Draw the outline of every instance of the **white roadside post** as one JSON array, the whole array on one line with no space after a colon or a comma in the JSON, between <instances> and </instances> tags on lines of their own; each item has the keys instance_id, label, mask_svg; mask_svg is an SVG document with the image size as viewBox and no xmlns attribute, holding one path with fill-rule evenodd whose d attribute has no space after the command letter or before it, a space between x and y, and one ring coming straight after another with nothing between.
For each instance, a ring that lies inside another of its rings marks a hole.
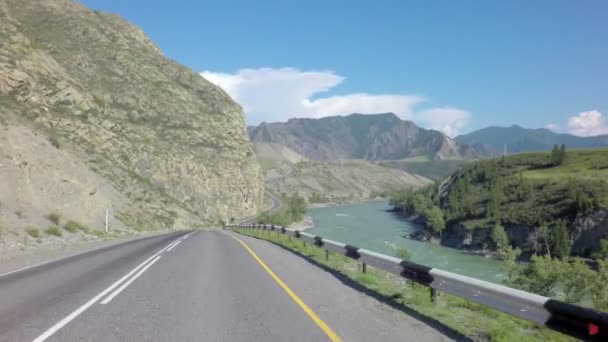
<instances>
[{"instance_id":1,"label":"white roadside post","mask_svg":"<svg viewBox=\"0 0 608 342\"><path fill-rule=\"evenodd\" d=\"M106 208L105 215L105 233L107 234L109 231L109 208Z\"/></svg>"}]
</instances>

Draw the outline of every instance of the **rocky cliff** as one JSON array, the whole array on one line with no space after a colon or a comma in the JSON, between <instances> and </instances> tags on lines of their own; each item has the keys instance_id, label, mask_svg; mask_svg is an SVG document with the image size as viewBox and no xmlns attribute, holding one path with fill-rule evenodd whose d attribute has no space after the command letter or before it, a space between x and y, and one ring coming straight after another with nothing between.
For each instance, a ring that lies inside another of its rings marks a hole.
<instances>
[{"instance_id":1,"label":"rocky cliff","mask_svg":"<svg viewBox=\"0 0 608 342\"><path fill-rule=\"evenodd\" d=\"M270 143L281 144L310 159L321 160L356 159L377 160L400 159L416 157L423 157L434 160L461 159L471 159L479 156L479 152L474 150L468 146L457 142L438 131L420 128L410 121L403 121L393 113L371 115L355 114L344 116L327 117L319 119L291 119L284 123L263 123L257 127L247 129L251 140L255 143Z\"/></svg>"},{"instance_id":2,"label":"rocky cliff","mask_svg":"<svg viewBox=\"0 0 608 342\"><path fill-rule=\"evenodd\" d=\"M227 94L192 71L164 57L159 48L139 29L117 16L90 10L72 0L0 0L0 118L4 126L23 126L45 136L57 148L80 160L91 170L110 182L131 203L116 215L125 225L138 226L177 227L190 222L216 223L221 220L254 214L263 203L263 175L256 161L251 144L247 138L242 109ZM48 182L61 182L58 176L49 177Z\"/></svg>"}]
</instances>

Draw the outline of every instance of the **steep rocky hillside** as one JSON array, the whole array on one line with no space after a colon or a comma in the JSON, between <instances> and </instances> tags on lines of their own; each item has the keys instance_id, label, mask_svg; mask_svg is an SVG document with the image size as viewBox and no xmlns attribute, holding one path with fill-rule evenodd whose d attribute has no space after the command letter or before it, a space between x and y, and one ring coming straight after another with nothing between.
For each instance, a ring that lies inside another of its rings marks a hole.
<instances>
[{"instance_id":1,"label":"steep rocky hillside","mask_svg":"<svg viewBox=\"0 0 608 342\"><path fill-rule=\"evenodd\" d=\"M477 158L481 154L466 145L457 142L438 131L422 129L411 122L402 120L392 113L371 115L355 114L347 116L326 117L319 119L291 119L284 123L263 123L257 127L247 129L251 140L255 143L270 143L281 144L310 159L319 160L357 159L375 160L400 159L423 156L433 160L462 159Z\"/></svg>"},{"instance_id":2,"label":"steep rocky hillside","mask_svg":"<svg viewBox=\"0 0 608 342\"><path fill-rule=\"evenodd\" d=\"M258 161L263 169L266 170L277 168L282 164L290 164L299 162L307 159L294 151L283 145L277 144L270 144L260 143L258 144L254 144L254 148Z\"/></svg>"},{"instance_id":3,"label":"steep rocky hillside","mask_svg":"<svg viewBox=\"0 0 608 342\"><path fill-rule=\"evenodd\" d=\"M30 128L22 126L6 126L0 124L0 263L32 247L36 248L56 246L75 240L94 238L94 233L103 231L105 227L105 212L108 207L112 214L128 211L132 205L131 201L110 182L89 169L85 162L64 150L56 148L44 135L34 132ZM108 226L113 234L131 230L111 214ZM60 237L46 233L47 229L54 226L58 227L64 234ZM68 232L61 229L70 221L77 222L76 231Z\"/></svg>"},{"instance_id":4,"label":"steep rocky hillside","mask_svg":"<svg viewBox=\"0 0 608 342\"><path fill-rule=\"evenodd\" d=\"M387 192L391 188L403 186L417 188L432 183L429 179L421 176L409 174L400 170L383 167L359 160L350 160L346 161L305 161L282 167L281 174L267 178L267 188L276 194L299 195L311 202L323 203L328 202L338 203L352 201L365 200Z\"/></svg>"},{"instance_id":5,"label":"steep rocky hillside","mask_svg":"<svg viewBox=\"0 0 608 342\"><path fill-rule=\"evenodd\" d=\"M55 162L67 165L74 159L81 176L73 176L60 168L45 174L45 182L59 184L65 179L75 183L91 171L103 179L92 182L110 190L108 197L121 209L116 212L116 218L126 225L134 227L166 228L186 226L203 222L213 223L230 218L254 214L263 203L263 176L247 137L242 108L220 89L187 68L167 59L142 31L117 16L90 10L72 0L1 0L0 6L0 118L4 127L23 127L23 134L43 136L57 149L61 150ZM53 207L70 212L76 208L94 210L80 204L70 207L71 199L57 194L48 197L41 189L39 201L54 202ZM18 184L36 191L25 167L21 172L12 168L8 191L17 191ZM33 150L4 158L24 161L37 160L46 149ZM22 207L37 207L29 199ZM64 191L75 191L82 184ZM22 153L14 149L6 153Z\"/></svg>"}]
</instances>

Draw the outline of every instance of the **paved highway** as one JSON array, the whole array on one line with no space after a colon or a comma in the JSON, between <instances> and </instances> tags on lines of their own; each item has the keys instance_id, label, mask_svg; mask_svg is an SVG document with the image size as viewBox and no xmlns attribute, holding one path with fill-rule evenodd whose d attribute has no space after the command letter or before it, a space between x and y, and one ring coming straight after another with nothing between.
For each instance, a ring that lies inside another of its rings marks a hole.
<instances>
[{"instance_id":1,"label":"paved highway","mask_svg":"<svg viewBox=\"0 0 608 342\"><path fill-rule=\"evenodd\" d=\"M224 231L215 230L175 233L136 240L17 272L0 276L0 341L277 341L427 341L448 340L446 336L414 318L392 309L372 298L344 285L329 273L271 243Z\"/></svg>"}]
</instances>

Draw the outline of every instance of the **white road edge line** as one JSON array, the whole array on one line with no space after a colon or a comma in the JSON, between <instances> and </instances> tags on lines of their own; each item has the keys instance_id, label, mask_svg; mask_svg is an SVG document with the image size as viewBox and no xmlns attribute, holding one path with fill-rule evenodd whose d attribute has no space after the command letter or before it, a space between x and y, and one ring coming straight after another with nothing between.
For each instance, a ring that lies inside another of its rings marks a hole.
<instances>
[{"instance_id":1,"label":"white road edge line","mask_svg":"<svg viewBox=\"0 0 608 342\"><path fill-rule=\"evenodd\" d=\"M93 305L103 297L130 277L140 269L148 264L152 259L156 258L173 244L179 241L181 239L177 239L151 256L117 281L105 289L86 303L74 311L33 340L33 342L43 342L52 335L77 317L83 312Z\"/></svg>"},{"instance_id":2,"label":"white road edge line","mask_svg":"<svg viewBox=\"0 0 608 342\"><path fill-rule=\"evenodd\" d=\"M181 243L181 240L179 241L169 248L168 247L167 252L171 251L171 250Z\"/></svg>"},{"instance_id":3,"label":"white road edge line","mask_svg":"<svg viewBox=\"0 0 608 342\"><path fill-rule=\"evenodd\" d=\"M136 272L142 267L146 265L151 260L158 256L155 254L136 267L120 279L108 287L107 288L70 314L33 340L33 342L41 342L45 340L78 316L87 309L94 304L101 298L118 286Z\"/></svg>"},{"instance_id":4,"label":"white road edge line","mask_svg":"<svg viewBox=\"0 0 608 342\"><path fill-rule=\"evenodd\" d=\"M115 297L119 294L134 281L140 276L150 267L161 258L160 256L156 256L153 260L144 267L136 274L102 301L100 304L107 304Z\"/></svg>"}]
</instances>

